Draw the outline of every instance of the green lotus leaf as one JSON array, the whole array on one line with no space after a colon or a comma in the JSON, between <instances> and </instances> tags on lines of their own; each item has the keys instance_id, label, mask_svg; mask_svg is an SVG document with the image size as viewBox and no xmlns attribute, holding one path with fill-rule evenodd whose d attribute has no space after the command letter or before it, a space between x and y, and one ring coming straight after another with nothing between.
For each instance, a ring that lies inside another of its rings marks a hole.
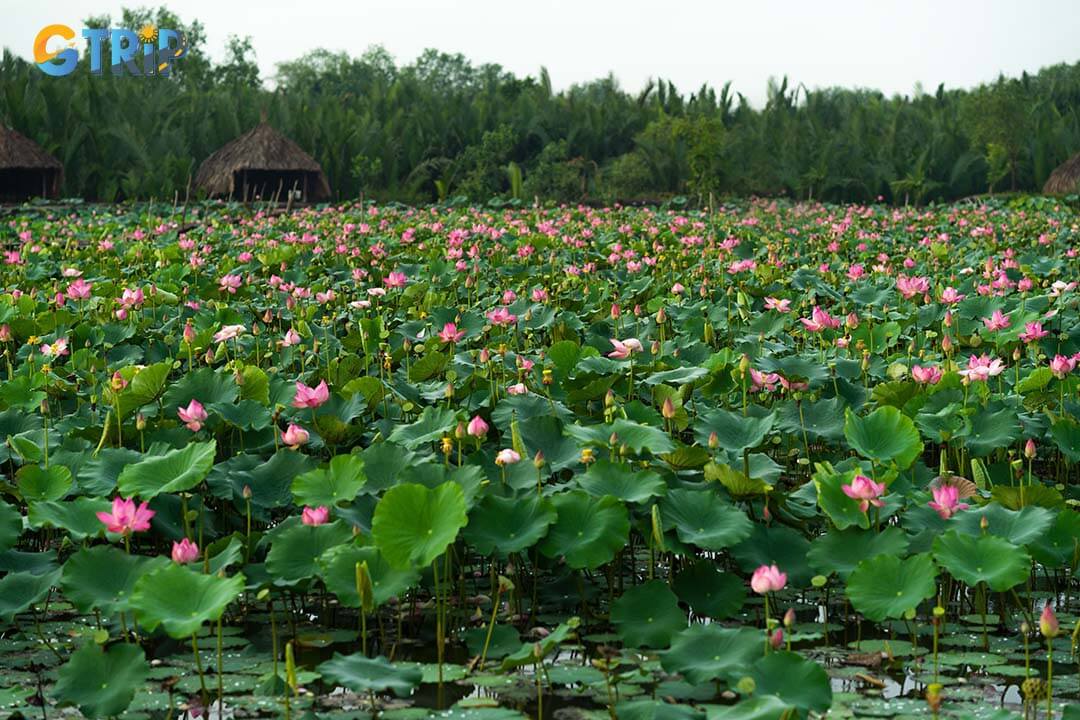
<instances>
[{"instance_id":1,"label":"green lotus leaf","mask_svg":"<svg viewBox=\"0 0 1080 720\"><path fill-rule=\"evenodd\" d=\"M791 714L795 709L775 695L757 695L731 706L718 706L711 708L707 715L707 720L778 720Z\"/></svg>"},{"instance_id":2,"label":"green lotus leaf","mask_svg":"<svg viewBox=\"0 0 1080 720\"><path fill-rule=\"evenodd\" d=\"M423 443L438 440L458 423L457 412L444 407L428 406L423 411L417 421L408 425L398 425L390 435L388 440L410 449L415 448Z\"/></svg>"},{"instance_id":3,"label":"green lotus leaf","mask_svg":"<svg viewBox=\"0 0 1080 720\"><path fill-rule=\"evenodd\" d=\"M160 362L139 369L135 368L126 368L120 371L122 375L129 374L124 371L131 370L130 376L126 378L130 383L118 396L121 417L126 418L135 410L156 400L165 392L168 376L172 368L172 362Z\"/></svg>"},{"instance_id":4,"label":"green lotus leaf","mask_svg":"<svg viewBox=\"0 0 1080 720\"><path fill-rule=\"evenodd\" d=\"M524 497L501 497L493 495L486 496L471 512L469 522L462 535L482 556L497 553L503 557L513 553L519 553L533 546L547 534L549 527L557 520L557 514L550 500L531 493Z\"/></svg>"},{"instance_id":5,"label":"green lotus leaf","mask_svg":"<svg viewBox=\"0 0 1080 720\"><path fill-rule=\"evenodd\" d=\"M682 542L694 545L705 550L720 550L730 547L749 536L753 526L744 511L724 500L714 492L706 490L672 489L663 499L660 506L664 527L674 529Z\"/></svg>"},{"instance_id":6,"label":"green lotus leaf","mask_svg":"<svg viewBox=\"0 0 1080 720\"><path fill-rule=\"evenodd\" d=\"M848 577L847 594L854 608L870 620L879 622L889 618L900 618L908 611L916 608L924 600L933 597L936 591L935 581L937 570L929 554L918 554L905 559L892 555L883 554L862 561Z\"/></svg>"},{"instance_id":7,"label":"green lotus leaf","mask_svg":"<svg viewBox=\"0 0 1080 720\"><path fill-rule=\"evenodd\" d=\"M965 445L974 457L984 457L999 448L1011 446L1021 435L1022 430L1016 411L1003 403L996 401L989 403L986 407L982 407L970 417L971 424L965 437Z\"/></svg>"},{"instance_id":8,"label":"green lotus leaf","mask_svg":"<svg viewBox=\"0 0 1080 720\"><path fill-rule=\"evenodd\" d=\"M0 620L9 621L16 615L25 611L33 605L45 598L49 591L60 579L60 569L56 568L41 573L37 573L31 570L16 572L10 572L0 579Z\"/></svg>"},{"instance_id":9,"label":"green lotus leaf","mask_svg":"<svg viewBox=\"0 0 1080 720\"><path fill-rule=\"evenodd\" d=\"M356 653L346 656L335 652L331 659L319 665L317 669L325 680L333 684L345 687L356 693L383 692L390 691L400 697L408 696L422 682L423 674L419 668L411 666L396 666L383 657L369 658L360 653Z\"/></svg>"},{"instance_id":10,"label":"green lotus leaf","mask_svg":"<svg viewBox=\"0 0 1080 720\"><path fill-rule=\"evenodd\" d=\"M81 612L89 613L97 609L107 618L129 610L132 594L136 583L146 572L168 562L168 558L160 557L152 558L127 554L122 549L108 545L81 548L64 563L61 584L66 598Z\"/></svg>"},{"instance_id":11,"label":"green lotus leaf","mask_svg":"<svg viewBox=\"0 0 1080 720\"><path fill-rule=\"evenodd\" d=\"M203 623L218 620L228 606L245 588L244 576L239 574L229 577L222 577L204 574L175 563L169 563L143 575L136 581L131 599L131 605L141 626L152 633L160 625L170 637L177 639L187 638L200 629Z\"/></svg>"},{"instance_id":12,"label":"green lotus leaf","mask_svg":"<svg viewBox=\"0 0 1080 720\"><path fill-rule=\"evenodd\" d=\"M813 569L824 574L835 573L846 580L859 563L871 557L882 554L888 554L900 557L906 554L908 546L908 538L899 527L887 527L880 532L851 528L844 530L832 530L814 540L805 557Z\"/></svg>"},{"instance_id":13,"label":"green lotus leaf","mask_svg":"<svg viewBox=\"0 0 1080 720\"><path fill-rule=\"evenodd\" d=\"M550 498L557 514L556 522L550 527L547 535L538 547L541 553L550 558L563 558L570 569L595 568L613 559L616 552L624 547L629 533L630 525L627 510L624 504L614 496L593 497L582 491L573 491L554 495Z\"/></svg>"},{"instance_id":14,"label":"green lotus leaf","mask_svg":"<svg viewBox=\"0 0 1080 720\"><path fill-rule=\"evenodd\" d=\"M175 410L181 406L187 406L192 399L196 399L205 406L213 404L226 404L235 402L239 395L239 389L233 372L205 367L184 374L169 386L164 397L164 405L170 412L171 417L176 417Z\"/></svg>"},{"instance_id":15,"label":"green lotus leaf","mask_svg":"<svg viewBox=\"0 0 1080 720\"><path fill-rule=\"evenodd\" d=\"M1072 566L1080 548L1080 513L1069 509L1064 509L1058 513L1051 527L1038 539L1028 544L1028 548L1034 558L1040 563L1048 567L1053 568L1064 566Z\"/></svg>"},{"instance_id":16,"label":"green lotus leaf","mask_svg":"<svg viewBox=\"0 0 1080 720\"><path fill-rule=\"evenodd\" d=\"M300 524L293 525L275 536L266 558L266 569L275 580L288 584L294 584L314 577L319 571L318 559L328 550L347 542L352 536L351 528L345 522L336 522L315 526Z\"/></svg>"},{"instance_id":17,"label":"green lotus leaf","mask_svg":"<svg viewBox=\"0 0 1080 720\"><path fill-rule=\"evenodd\" d=\"M1024 507L1017 511L1007 509L996 503L991 503L982 507L969 509L956 514L947 522L947 527L957 529L971 535L982 535L982 522L985 517L987 533L1003 538L1015 545L1025 545L1037 541L1050 527L1054 521L1054 511L1042 507L1030 506Z\"/></svg>"},{"instance_id":18,"label":"green lotus leaf","mask_svg":"<svg viewBox=\"0 0 1080 720\"><path fill-rule=\"evenodd\" d=\"M487 658L498 659L505 657L519 649L521 645L520 633L515 626L506 624L495 624L492 629L491 638L487 650ZM482 654L487 640L488 630L487 626L479 626L465 632L464 637L470 655L475 657Z\"/></svg>"},{"instance_id":19,"label":"green lotus leaf","mask_svg":"<svg viewBox=\"0 0 1080 720\"><path fill-rule=\"evenodd\" d=\"M793 652L778 651L772 652L755 662L750 672L750 676L755 682L755 694L776 696L785 703L807 713L812 711L824 713L831 708L833 696L829 676L820 665Z\"/></svg>"},{"instance_id":20,"label":"green lotus leaf","mask_svg":"<svg viewBox=\"0 0 1080 720\"><path fill-rule=\"evenodd\" d=\"M468 521L464 491L456 482L447 481L432 489L413 483L402 484L388 490L376 507L372 522L372 534L375 544L392 566L402 569L427 566L444 553Z\"/></svg>"},{"instance_id":21,"label":"green lotus leaf","mask_svg":"<svg viewBox=\"0 0 1080 720\"><path fill-rule=\"evenodd\" d=\"M127 466L120 474L118 481L119 492L125 497L138 497L148 500L162 493L176 493L190 490L204 480L213 465L217 441L206 442L191 443L182 449L170 450L162 455L146 456L138 462Z\"/></svg>"},{"instance_id":22,"label":"green lotus leaf","mask_svg":"<svg viewBox=\"0 0 1080 720\"><path fill-rule=\"evenodd\" d=\"M844 433L849 445L863 457L882 463L895 461L900 469L907 469L923 451L923 444L918 431L912 420L893 407L885 406L877 409L865 417L861 417L848 410L845 415Z\"/></svg>"},{"instance_id":23,"label":"green lotus leaf","mask_svg":"<svg viewBox=\"0 0 1080 720\"><path fill-rule=\"evenodd\" d=\"M613 602L611 609L611 620L624 644L630 647L664 648L668 646L673 635L687 625L686 614L679 608L678 599L665 581L651 580L627 590Z\"/></svg>"},{"instance_id":24,"label":"green lotus leaf","mask_svg":"<svg viewBox=\"0 0 1080 720\"><path fill-rule=\"evenodd\" d=\"M857 474L861 474L858 468L842 473L837 472L830 463L819 463L812 478L817 494L817 504L839 531L855 526L866 530L870 525L869 513L861 511L858 501L851 498L843 492L843 486L851 484Z\"/></svg>"},{"instance_id":25,"label":"green lotus leaf","mask_svg":"<svg viewBox=\"0 0 1080 720\"><path fill-rule=\"evenodd\" d=\"M661 665L666 672L680 674L690 683L696 685L719 680L731 682L744 674L748 666L762 653L763 642L761 630L746 627L728 628L713 624L706 625L695 624L675 634L669 650L661 654Z\"/></svg>"},{"instance_id":26,"label":"green lotus leaf","mask_svg":"<svg viewBox=\"0 0 1080 720\"><path fill-rule=\"evenodd\" d=\"M27 501L54 501L63 498L72 487L73 479L71 471L63 465L52 464L47 469L35 464L22 466L16 474L16 484L22 497Z\"/></svg>"},{"instance_id":27,"label":"green lotus leaf","mask_svg":"<svg viewBox=\"0 0 1080 720\"><path fill-rule=\"evenodd\" d=\"M567 425L564 432L585 445L608 447L612 436L616 437L618 444L627 446L634 454L639 455L646 451L658 455L674 451L675 446L668 434L658 427L643 424L620 418L609 424L583 426L576 424Z\"/></svg>"},{"instance_id":28,"label":"green lotus leaf","mask_svg":"<svg viewBox=\"0 0 1080 720\"><path fill-rule=\"evenodd\" d=\"M814 401L801 401L801 407L792 400L779 405L777 411L777 429L799 438L805 433L810 441L821 439L832 442L844 439L844 414L846 403L841 396Z\"/></svg>"},{"instance_id":29,"label":"green lotus leaf","mask_svg":"<svg viewBox=\"0 0 1080 720\"><path fill-rule=\"evenodd\" d=\"M773 412L759 417L749 416L721 409L717 409L700 416L694 427L695 437L700 445L708 445L711 434L716 433L720 448L730 452L740 454L745 450L753 449L762 443L772 428L776 418Z\"/></svg>"},{"instance_id":30,"label":"green lotus leaf","mask_svg":"<svg viewBox=\"0 0 1080 720\"><path fill-rule=\"evenodd\" d=\"M361 604L356 582L356 565L366 562L372 588L372 597L377 607L395 597L399 597L420 581L420 573L412 569L396 569L389 564L376 547L347 544L330 548L319 559L320 574L328 590L337 596L340 604L347 607L359 608Z\"/></svg>"},{"instance_id":31,"label":"green lotus leaf","mask_svg":"<svg viewBox=\"0 0 1080 720\"><path fill-rule=\"evenodd\" d=\"M679 599L687 604L693 613L715 619L725 619L734 616L743 606L746 596L746 582L734 574L722 572L712 561L701 560L684 569L676 575L672 587Z\"/></svg>"},{"instance_id":32,"label":"green lotus leaf","mask_svg":"<svg viewBox=\"0 0 1080 720\"><path fill-rule=\"evenodd\" d=\"M83 716L90 718L104 718L118 716L130 705L137 690L141 689L149 675L150 670L142 648L137 644L117 643L106 650L91 641L79 648L58 671L57 680L53 693L60 702L78 706Z\"/></svg>"},{"instance_id":33,"label":"green lotus leaf","mask_svg":"<svg viewBox=\"0 0 1080 720\"><path fill-rule=\"evenodd\" d=\"M296 504L315 507L322 506L335 507L340 503L354 500L364 486L365 480L363 459L357 455L340 455L331 459L327 467L309 471L294 478L291 485L291 491Z\"/></svg>"},{"instance_id":34,"label":"green lotus leaf","mask_svg":"<svg viewBox=\"0 0 1080 720\"><path fill-rule=\"evenodd\" d=\"M65 530L73 540L80 541L87 537L99 536L106 528L96 515L98 511L109 512L112 504L104 498L79 497L69 501L57 502L35 502L30 504L27 517L30 525L35 528L50 527Z\"/></svg>"},{"instance_id":35,"label":"green lotus leaf","mask_svg":"<svg viewBox=\"0 0 1080 720\"><path fill-rule=\"evenodd\" d=\"M991 590L1003 592L1027 580L1031 570L1031 558L1019 547L1001 538L991 535L975 536L952 530L935 539L933 545L934 559L954 577L972 586L984 581Z\"/></svg>"},{"instance_id":36,"label":"green lotus leaf","mask_svg":"<svg viewBox=\"0 0 1080 720\"><path fill-rule=\"evenodd\" d=\"M1061 416L1051 424L1051 435L1061 452L1072 463L1080 462L1080 422L1073 418L1066 416Z\"/></svg>"},{"instance_id":37,"label":"green lotus leaf","mask_svg":"<svg viewBox=\"0 0 1080 720\"><path fill-rule=\"evenodd\" d=\"M0 552L5 551L15 546L23 531L23 519L19 509L0 500Z\"/></svg>"},{"instance_id":38,"label":"green lotus leaf","mask_svg":"<svg viewBox=\"0 0 1080 720\"><path fill-rule=\"evenodd\" d=\"M666 493L667 485L657 473L647 470L635 469L624 463L613 463L605 459L601 459L590 465L586 473L575 478L578 485L588 493L595 496L612 495L627 503L641 503Z\"/></svg>"}]
</instances>

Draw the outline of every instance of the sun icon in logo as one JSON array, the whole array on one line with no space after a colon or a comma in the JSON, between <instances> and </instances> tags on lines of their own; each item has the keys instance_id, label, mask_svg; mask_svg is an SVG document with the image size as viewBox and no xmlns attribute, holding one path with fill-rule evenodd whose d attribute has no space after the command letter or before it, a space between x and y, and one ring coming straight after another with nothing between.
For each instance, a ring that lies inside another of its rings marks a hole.
<instances>
[{"instance_id":1,"label":"sun icon in logo","mask_svg":"<svg viewBox=\"0 0 1080 720\"><path fill-rule=\"evenodd\" d=\"M146 43L155 43L158 39L158 29L151 23L147 23L139 29L137 35L141 42Z\"/></svg>"}]
</instances>

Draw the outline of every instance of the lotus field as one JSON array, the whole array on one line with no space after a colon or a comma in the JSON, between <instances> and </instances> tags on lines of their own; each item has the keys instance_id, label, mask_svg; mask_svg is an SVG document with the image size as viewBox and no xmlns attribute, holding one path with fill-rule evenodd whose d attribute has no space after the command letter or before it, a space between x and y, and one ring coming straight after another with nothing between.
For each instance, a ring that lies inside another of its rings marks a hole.
<instances>
[{"instance_id":1,"label":"lotus field","mask_svg":"<svg viewBox=\"0 0 1080 720\"><path fill-rule=\"evenodd\" d=\"M1080 477L1078 215L1047 199L994 200L928 209L751 202L703 211L671 209L326 207L281 214L218 204L178 213L128 208L33 209L4 220L0 288L0 717L591 718L1030 717L1080 713L1078 560Z\"/></svg>"}]
</instances>

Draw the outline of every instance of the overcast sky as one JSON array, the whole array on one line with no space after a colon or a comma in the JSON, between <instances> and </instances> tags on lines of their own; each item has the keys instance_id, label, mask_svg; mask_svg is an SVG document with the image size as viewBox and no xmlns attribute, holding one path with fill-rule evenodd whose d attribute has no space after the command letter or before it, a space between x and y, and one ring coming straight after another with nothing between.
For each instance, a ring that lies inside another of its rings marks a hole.
<instances>
[{"instance_id":1,"label":"overcast sky","mask_svg":"<svg viewBox=\"0 0 1080 720\"><path fill-rule=\"evenodd\" d=\"M808 87L857 86L910 95L918 82L929 92L942 82L948 87L967 87L995 78L999 72L1014 75L1053 64L1080 61L1080 0L777 0L640 2L636 0L557 0L525 3L512 0L264 0L258 3L226 0L174 0L169 6L185 20L198 19L206 26L209 55L220 60L228 34L250 35L265 79L273 75L275 64L320 47L358 55L375 43L382 45L403 65L428 47L462 53L476 63L494 62L519 75L535 74L546 65L556 89L613 72L625 89L638 90L652 77L671 79L681 91L696 90L704 81L716 87L728 81L756 104L762 103L768 78L785 76ZM0 0L0 44L29 59L34 36L45 24L64 23L79 31L86 16L109 13L118 19L120 7L162 3L58 0L47 2Z\"/></svg>"}]
</instances>

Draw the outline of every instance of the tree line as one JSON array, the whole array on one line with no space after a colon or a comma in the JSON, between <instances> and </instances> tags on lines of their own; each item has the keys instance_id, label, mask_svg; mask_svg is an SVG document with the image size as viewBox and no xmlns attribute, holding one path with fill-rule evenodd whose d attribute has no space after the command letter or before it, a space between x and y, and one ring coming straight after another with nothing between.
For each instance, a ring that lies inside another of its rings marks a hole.
<instances>
[{"instance_id":1,"label":"tree line","mask_svg":"<svg viewBox=\"0 0 1080 720\"><path fill-rule=\"evenodd\" d=\"M874 90L833 88L811 90L783 79L769 84L765 105L755 108L729 84L686 92L661 79L635 93L622 89L612 75L555 93L546 70L521 78L494 64L475 65L461 55L428 50L412 63L400 65L378 46L356 56L319 50L280 65L271 83L260 76L249 38L230 37L224 61L215 64L206 56L203 26L184 22L166 8L124 11L116 25L137 28L146 22L186 30L190 49L171 79L92 77L83 62L72 76L53 79L6 50L0 63L0 120L39 142L65 164L64 196L104 201L183 197L201 160L264 118L320 161L335 197L410 202L467 200L621 201L763 195L843 202L883 200L900 204L945 201L995 191L1038 191L1055 166L1080 149L1080 63L1058 65L968 89L945 89L888 97ZM111 17L93 17L86 26L108 27Z\"/></svg>"}]
</instances>

